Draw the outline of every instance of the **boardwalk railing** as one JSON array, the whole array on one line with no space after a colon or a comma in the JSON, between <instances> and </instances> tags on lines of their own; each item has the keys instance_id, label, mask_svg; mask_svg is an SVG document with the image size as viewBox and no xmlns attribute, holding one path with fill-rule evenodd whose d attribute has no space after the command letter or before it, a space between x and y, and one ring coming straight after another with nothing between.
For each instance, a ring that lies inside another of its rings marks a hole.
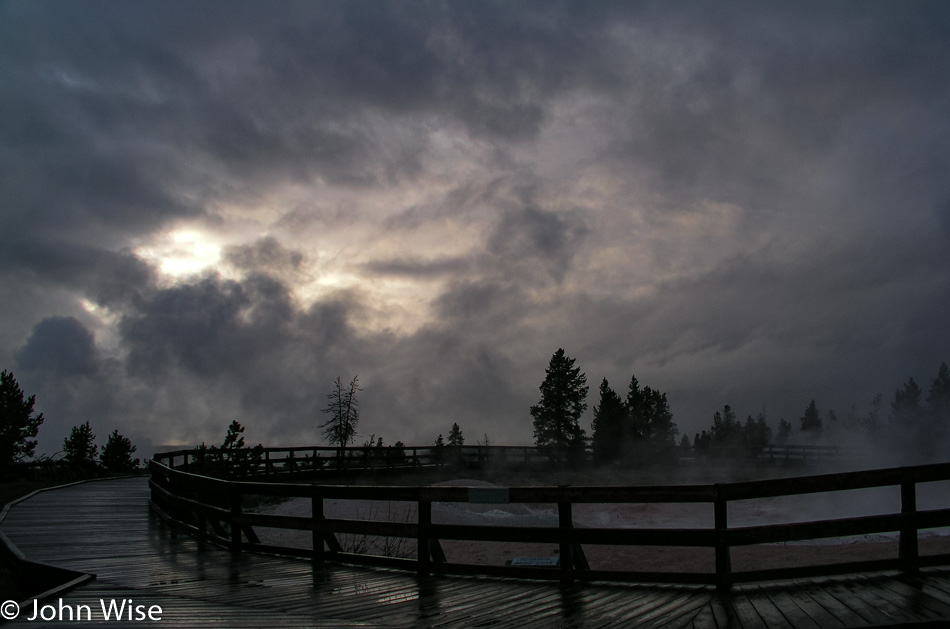
<instances>
[{"instance_id":1,"label":"boardwalk railing","mask_svg":"<svg viewBox=\"0 0 950 629\"><path fill-rule=\"evenodd\" d=\"M231 464L225 468L235 476L296 476L322 472L422 468L445 465L483 469L490 466L512 468L565 463L580 464L591 463L590 449L578 451L530 446L370 446L338 448L310 446L285 448L273 447L240 450L241 466ZM770 444L751 455L744 447L731 452L719 452L711 458L756 459L762 461L794 462L835 460L857 456L862 451L837 446ZM172 468L201 472L217 462L226 462L235 454L221 449L187 449L156 454L154 459ZM702 453L680 452L681 456L692 457Z\"/></svg>"},{"instance_id":2,"label":"boardwalk railing","mask_svg":"<svg viewBox=\"0 0 950 629\"><path fill-rule=\"evenodd\" d=\"M950 554L920 556L917 539L920 530L950 526L950 504L931 510L917 509L917 485L950 480L950 463L722 484L653 486L462 487L452 486L344 486L223 480L176 469L171 465L182 452L158 454L150 463L153 508L164 520L237 551L252 550L309 557L318 562L330 559L352 563L407 568L421 573L484 574L514 577L713 584L727 589L732 583L897 569L912 572L923 566L950 564ZM750 526L729 526L729 506L744 500L849 491L899 486L900 500L888 514ZM739 572L731 570L731 549L742 546L892 532L899 532L899 552L894 558ZM715 572L644 572L590 569L582 547L591 545L705 547L715 551ZM712 510L712 528L643 528L575 527L573 506L591 504L694 503L697 510ZM558 544L559 569L464 564L447 562L440 542L448 540ZM432 522L432 504L441 502L456 503L556 505L558 526L505 526L438 524ZM401 501L415 504L415 522L328 518L323 513L325 501ZM358 535L411 540L415 545L415 558L386 557L346 552L337 535ZM291 498L310 500L310 518L249 512L248 505L264 500ZM258 534L262 527L310 532L308 547L263 545ZM944 492L945 502L950 503L950 492Z\"/></svg>"},{"instance_id":3,"label":"boardwalk railing","mask_svg":"<svg viewBox=\"0 0 950 629\"><path fill-rule=\"evenodd\" d=\"M484 468L491 465L510 467L531 467L543 464L567 462L578 454L563 450L530 446L389 446L381 447L371 446L339 448L312 446L284 448L272 447L240 450L235 452L218 449L189 449L156 454L153 459L170 467L190 471L213 469L216 464L233 462L223 468L235 475L251 477L304 475L313 472L355 471L418 468L430 468L443 465L466 466ZM585 462L588 457L586 452L580 452L580 459ZM232 464L239 457L242 465Z\"/></svg>"}]
</instances>

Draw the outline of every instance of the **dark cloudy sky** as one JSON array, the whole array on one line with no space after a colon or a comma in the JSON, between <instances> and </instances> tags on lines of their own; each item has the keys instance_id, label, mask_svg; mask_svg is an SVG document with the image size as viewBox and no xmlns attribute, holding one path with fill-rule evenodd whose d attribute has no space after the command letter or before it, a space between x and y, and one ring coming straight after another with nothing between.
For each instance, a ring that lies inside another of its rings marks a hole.
<instances>
[{"instance_id":1,"label":"dark cloudy sky","mask_svg":"<svg viewBox=\"0 0 950 629\"><path fill-rule=\"evenodd\" d=\"M458 421L470 442L487 432L493 443L530 443L532 405L551 354L562 346L588 375L591 407L603 376L623 393L631 376L668 394L676 422L690 435L710 424L714 410L730 403L739 413L797 420L811 399L842 414L915 377L925 388L950 353L950 8L947 2L236 2L60 2L6 0L0 7L0 366L12 371L46 416L40 451L55 453L72 425L89 420L102 441L115 427L141 445L219 442L232 418L246 424L248 442L276 445L320 443L320 412L334 377L358 374L363 385L361 435L428 444Z\"/></svg>"}]
</instances>

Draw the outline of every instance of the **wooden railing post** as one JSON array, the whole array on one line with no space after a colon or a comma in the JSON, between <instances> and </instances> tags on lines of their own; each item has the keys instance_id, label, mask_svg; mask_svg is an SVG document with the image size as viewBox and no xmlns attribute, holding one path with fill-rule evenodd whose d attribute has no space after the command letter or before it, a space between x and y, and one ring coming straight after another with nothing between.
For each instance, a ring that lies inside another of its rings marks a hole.
<instances>
[{"instance_id":1,"label":"wooden railing post","mask_svg":"<svg viewBox=\"0 0 950 629\"><path fill-rule=\"evenodd\" d=\"M899 541L899 557L902 561L904 572L915 573L918 569L918 536L916 512L916 483L912 481L902 481L901 486L901 508L902 518Z\"/></svg>"},{"instance_id":2,"label":"wooden railing post","mask_svg":"<svg viewBox=\"0 0 950 629\"><path fill-rule=\"evenodd\" d=\"M420 499L418 505L418 536L417 543L418 547L417 552L417 571L420 576L428 576L430 572L431 555L430 552L430 537L431 513L432 505L430 501Z\"/></svg>"},{"instance_id":3,"label":"wooden railing post","mask_svg":"<svg viewBox=\"0 0 950 629\"><path fill-rule=\"evenodd\" d=\"M230 502L230 518L231 536L230 547L232 551L240 551L241 543L241 529L237 520L241 515L241 495L240 491L236 489L229 482Z\"/></svg>"},{"instance_id":4,"label":"wooden railing post","mask_svg":"<svg viewBox=\"0 0 950 629\"><path fill-rule=\"evenodd\" d=\"M717 484L714 506L714 525L716 532L715 561L716 569L716 586L719 591L728 591L731 586L731 564L730 549L727 538L728 526L728 503L723 496L721 490Z\"/></svg>"},{"instance_id":5,"label":"wooden railing post","mask_svg":"<svg viewBox=\"0 0 950 629\"><path fill-rule=\"evenodd\" d=\"M323 532L317 530L316 525L324 519L324 505L322 496L314 496L310 499L312 503L311 508L314 527L312 531L312 558L314 563L322 563L325 559L324 536Z\"/></svg>"},{"instance_id":6,"label":"wooden railing post","mask_svg":"<svg viewBox=\"0 0 950 629\"><path fill-rule=\"evenodd\" d=\"M572 507L572 503L567 501L564 497L566 486L559 486L561 498L558 504L559 534L559 552L562 575L563 573L562 581L571 581L570 573L574 570L573 546L568 537L573 526Z\"/></svg>"}]
</instances>

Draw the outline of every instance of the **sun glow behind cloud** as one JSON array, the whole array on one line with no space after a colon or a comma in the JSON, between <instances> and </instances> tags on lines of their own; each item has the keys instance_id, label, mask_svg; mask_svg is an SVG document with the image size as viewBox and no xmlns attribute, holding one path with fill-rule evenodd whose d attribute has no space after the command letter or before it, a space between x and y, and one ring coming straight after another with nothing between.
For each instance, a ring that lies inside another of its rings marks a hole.
<instances>
[{"instance_id":1,"label":"sun glow behind cloud","mask_svg":"<svg viewBox=\"0 0 950 629\"><path fill-rule=\"evenodd\" d=\"M222 246L219 238L195 228L178 228L160 235L153 241L135 249L134 253L157 267L164 276L173 280L200 273L218 264L221 260Z\"/></svg>"}]
</instances>

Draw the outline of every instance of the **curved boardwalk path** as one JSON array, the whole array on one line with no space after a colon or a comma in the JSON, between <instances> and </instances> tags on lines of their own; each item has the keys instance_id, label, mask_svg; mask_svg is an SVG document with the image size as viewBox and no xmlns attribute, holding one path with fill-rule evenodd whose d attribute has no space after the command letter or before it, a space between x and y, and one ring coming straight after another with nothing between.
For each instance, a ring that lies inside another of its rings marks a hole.
<instances>
[{"instance_id":1,"label":"curved boardwalk path","mask_svg":"<svg viewBox=\"0 0 950 629\"><path fill-rule=\"evenodd\" d=\"M115 627L449 627L708 627L712 628L905 626L915 622L927 627L950 627L950 570L931 570L914 579L878 575L777 584L736 586L731 594L720 597L713 588L639 585L567 585L481 578L419 577L413 574L330 565L315 568L307 561L247 553L237 554L175 534L149 513L147 478L134 478L83 483L40 493L12 507L0 528L29 559L98 575L96 579L45 602L58 610L58 599L72 611L88 605L93 623L65 623L75 625L102 624ZM162 607L161 621L104 621L101 600ZM33 613L32 602L10 626L64 626L60 621L27 620Z\"/></svg>"}]
</instances>

